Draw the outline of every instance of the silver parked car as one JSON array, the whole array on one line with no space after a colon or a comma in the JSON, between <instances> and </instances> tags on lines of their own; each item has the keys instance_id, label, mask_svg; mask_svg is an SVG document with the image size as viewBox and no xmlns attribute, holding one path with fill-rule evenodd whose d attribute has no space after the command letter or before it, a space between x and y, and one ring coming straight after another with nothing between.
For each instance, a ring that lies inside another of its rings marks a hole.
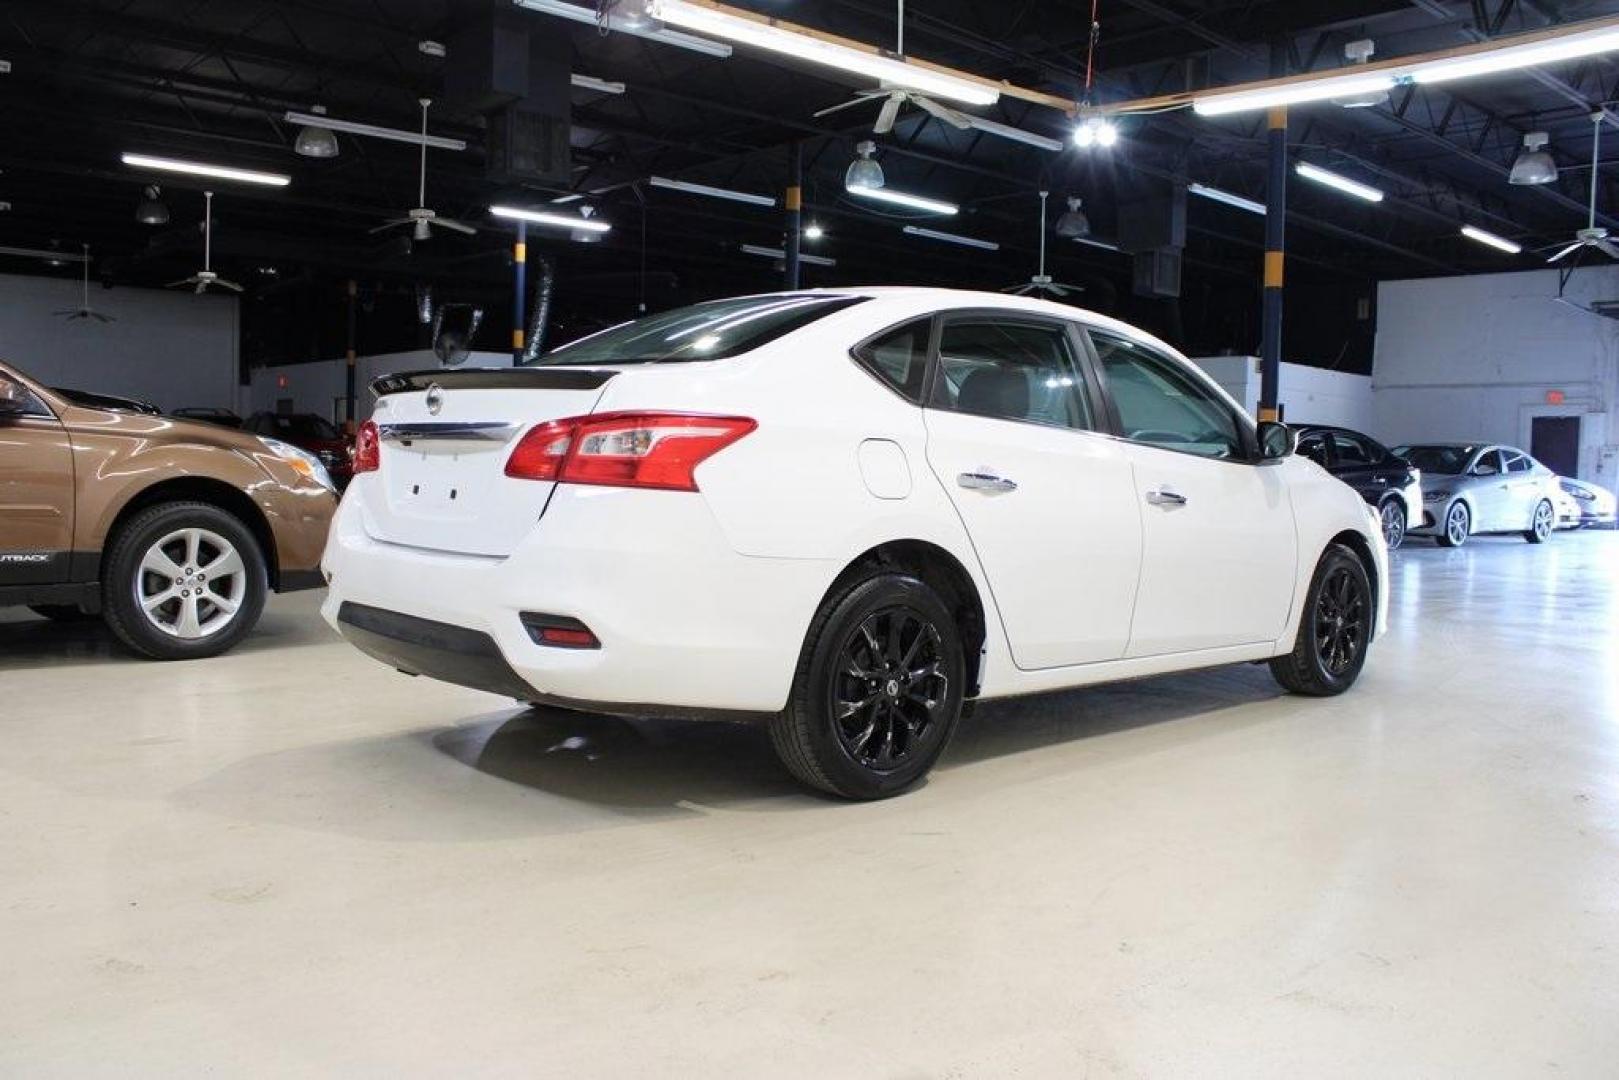
<instances>
[{"instance_id":1,"label":"silver parked car","mask_svg":"<svg viewBox=\"0 0 1619 1080\"><path fill-rule=\"evenodd\" d=\"M1543 543L1554 531L1557 516L1555 506L1559 491L1557 475L1524 452L1512 447L1487 444L1455 443L1410 445L1395 448L1393 452L1421 470L1424 477L1424 509L1420 525L1409 529L1411 536L1433 535L1442 546L1458 547L1471 535L1482 533L1518 533L1531 543Z\"/></svg>"}]
</instances>

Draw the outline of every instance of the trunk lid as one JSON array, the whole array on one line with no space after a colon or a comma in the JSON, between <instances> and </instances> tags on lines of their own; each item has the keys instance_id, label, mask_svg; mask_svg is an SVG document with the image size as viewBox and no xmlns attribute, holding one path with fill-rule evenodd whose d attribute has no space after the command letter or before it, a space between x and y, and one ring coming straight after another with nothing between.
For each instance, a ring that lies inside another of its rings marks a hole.
<instances>
[{"instance_id":1,"label":"trunk lid","mask_svg":"<svg viewBox=\"0 0 1619 1080\"><path fill-rule=\"evenodd\" d=\"M504 467L517 441L538 422L592 413L614 371L515 368L416 372L385 376L372 383L378 398L373 416L381 437L379 482L367 485L364 516L367 531L378 540L432 550L497 557L509 555L540 519L555 484L507 478Z\"/></svg>"}]
</instances>

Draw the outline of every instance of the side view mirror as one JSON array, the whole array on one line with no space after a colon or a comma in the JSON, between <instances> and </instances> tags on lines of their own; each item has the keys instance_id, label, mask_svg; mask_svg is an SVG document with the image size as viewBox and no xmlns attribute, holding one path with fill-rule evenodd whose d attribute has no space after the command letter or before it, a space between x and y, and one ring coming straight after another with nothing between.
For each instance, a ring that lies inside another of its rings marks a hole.
<instances>
[{"instance_id":1,"label":"side view mirror","mask_svg":"<svg viewBox=\"0 0 1619 1080\"><path fill-rule=\"evenodd\" d=\"M1257 433L1261 462L1279 461L1294 454L1298 444L1298 433L1283 423L1272 421L1263 421L1258 424Z\"/></svg>"},{"instance_id":2,"label":"side view mirror","mask_svg":"<svg viewBox=\"0 0 1619 1080\"><path fill-rule=\"evenodd\" d=\"M11 416L20 415L29 411L31 407L31 395L22 385L0 374L0 416Z\"/></svg>"}]
</instances>

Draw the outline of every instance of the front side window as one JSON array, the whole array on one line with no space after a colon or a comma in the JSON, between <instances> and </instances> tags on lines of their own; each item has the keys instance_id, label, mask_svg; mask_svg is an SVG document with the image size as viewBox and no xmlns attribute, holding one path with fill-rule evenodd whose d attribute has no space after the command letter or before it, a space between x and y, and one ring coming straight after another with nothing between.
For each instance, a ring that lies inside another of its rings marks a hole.
<instances>
[{"instance_id":1,"label":"front side window","mask_svg":"<svg viewBox=\"0 0 1619 1080\"><path fill-rule=\"evenodd\" d=\"M1475 463L1471 471L1478 475L1500 475L1502 471L1499 452L1492 449L1481 454Z\"/></svg>"},{"instance_id":2,"label":"front side window","mask_svg":"<svg viewBox=\"0 0 1619 1080\"><path fill-rule=\"evenodd\" d=\"M1093 414L1066 329L1061 325L994 319L965 318L948 321L941 334L939 375L932 400L936 407L979 416L1076 429L1093 428Z\"/></svg>"},{"instance_id":3,"label":"front side window","mask_svg":"<svg viewBox=\"0 0 1619 1080\"><path fill-rule=\"evenodd\" d=\"M931 317L904 324L858 346L852 351L855 358L863 367L903 396L920 404L925 380L932 325Z\"/></svg>"},{"instance_id":4,"label":"front side window","mask_svg":"<svg viewBox=\"0 0 1619 1080\"><path fill-rule=\"evenodd\" d=\"M1326 469L1330 464L1328 446L1328 438L1326 433L1317 431L1307 433L1300 438L1297 450L1298 454L1313 461Z\"/></svg>"},{"instance_id":5,"label":"front side window","mask_svg":"<svg viewBox=\"0 0 1619 1080\"><path fill-rule=\"evenodd\" d=\"M815 294L777 294L707 302L656 314L615 326L552 350L532 362L533 366L600 365L706 361L732 358L762 346L830 314L863 301L862 297Z\"/></svg>"},{"instance_id":6,"label":"front side window","mask_svg":"<svg viewBox=\"0 0 1619 1080\"><path fill-rule=\"evenodd\" d=\"M1220 459L1242 459L1246 457L1241 429L1234 413L1224 402L1171 359L1130 340L1101 331L1089 331L1120 418L1125 438L1163 448Z\"/></svg>"}]
</instances>

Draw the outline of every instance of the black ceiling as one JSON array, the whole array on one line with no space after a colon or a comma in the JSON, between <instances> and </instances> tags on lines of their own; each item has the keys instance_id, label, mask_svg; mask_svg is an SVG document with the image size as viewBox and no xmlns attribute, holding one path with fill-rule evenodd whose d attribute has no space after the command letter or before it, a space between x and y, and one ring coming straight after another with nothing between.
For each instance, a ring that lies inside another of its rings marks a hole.
<instances>
[{"instance_id":1,"label":"black ceiling","mask_svg":"<svg viewBox=\"0 0 1619 1080\"><path fill-rule=\"evenodd\" d=\"M491 306L491 338L505 341L509 233L484 214L496 199L538 205L565 189L503 186L485 177L486 120L446 88L447 67L464 61L422 54L420 40L451 41L505 0L5 0L0 15L0 155L0 246L94 245L97 276L115 283L161 284L199 268L202 183L160 178L173 220L155 229L133 219L141 188L155 179L121 165L119 152L133 150L291 173L285 190L216 183L216 268L249 285L247 360L282 360L333 354L346 278L359 279L370 309L405 310L416 282ZM530 236L557 261L561 319L582 325L693 297L769 287L771 262L740 253L739 243L781 245L782 212L648 188L650 174L779 194L793 142L803 147L808 213L829 231L811 250L837 259L836 268L808 268L807 283L902 282L998 288L1024 281L1035 271L1040 189L1084 198L1099 237L1112 234L1118 198L1155 181L1197 181L1263 199L1264 118L1203 119L1184 111L1126 118L1113 150L1053 152L946 125L911 109L878 145L890 185L950 198L964 209L943 228L1000 241L994 254L902 235L899 221L845 195L841 176L877 111L871 105L815 119L814 112L849 98L856 80L767 60L742 48L725 61L533 12L520 13L531 34L566 36L575 72L627 83L628 93L573 92L573 190L583 191L615 230L599 245ZM1615 99L1619 65L1601 58L1450 87L1398 88L1385 107L1296 109L1289 135L1296 155L1376 183L1390 197L1373 207L1303 183L1290 184L1290 354L1365 368L1371 333L1360 306L1378 279L1533 267L1534 256L1506 257L1457 236L1466 221L1538 248L1583 225L1594 105ZM1277 55L1291 72L1339 67L1345 42L1372 37L1382 59L1619 11L1619 0L1099 0L1098 103L1267 76ZM1087 286L1084 303L1147 322L1193 351L1255 349L1262 220L1239 209L1192 199L1181 303L1133 299L1127 255L1054 241L1052 276ZM912 55L1077 99L1092 11L1089 0L910 0L906 45ZM417 202L414 147L343 135L336 160L298 158L283 111L323 103L335 117L413 128L420 96L435 98L432 131L466 139L467 152L431 151L427 205L485 227L475 238L444 234L414 245L369 230ZM894 0L745 0L739 5L868 42L893 44ZM1548 187L1509 187L1505 178L1525 131L1548 130L1563 177ZM1061 139L1071 126L1061 112L1004 97L993 118ZM41 264L0 257L0 272L42 272Z\"/></svg>"}]
</instances>

